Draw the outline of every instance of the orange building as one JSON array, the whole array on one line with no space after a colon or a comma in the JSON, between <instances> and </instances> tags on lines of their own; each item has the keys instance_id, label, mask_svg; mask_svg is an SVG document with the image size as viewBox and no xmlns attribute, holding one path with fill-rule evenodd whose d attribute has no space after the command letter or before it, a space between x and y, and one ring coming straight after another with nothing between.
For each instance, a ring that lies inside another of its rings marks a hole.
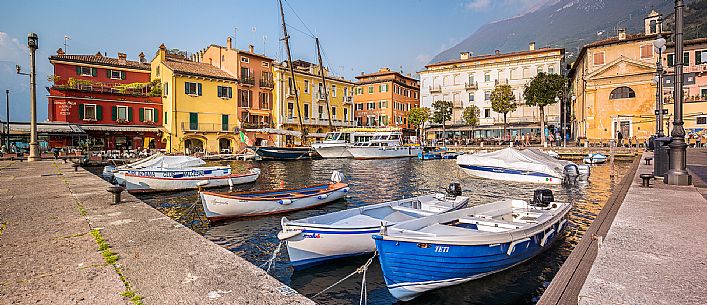
<instances>
[{"instance_id":1,"label":"orange building","mask_svg":"<svg viewBox=\"0 0 707 305\"><path fill-rule=\"evenodd\" d=\"M273 91L273 59L254 52L254 48L251 44L246 52L232 47L232 39L228 36L225 47L213 44L194 55L201 62L208 63L230 74L239 80L236 91L238 111L238 119L242 130L246 131L246 135L251 139L255 140L257 145L273 145L273 139L270 135L249 130L272 127Z\"/></svg>"},{"instance_id":2,"label":"orange building","mask_svg":"<svg viewBox=\"0 0 707 305\"><path fill-rule=\"evenodd\" d=\"M366 74L362 74L356 77L357 81L355 90L354 101L354 115L358 126L367 126L398 127L406 129L412 128L407 121L408 112L413 108L419 107L419 81L409 76L405 76L397 72L392 71L388 68L382 68L377 72Z\"/></svg>"}]
</instances>

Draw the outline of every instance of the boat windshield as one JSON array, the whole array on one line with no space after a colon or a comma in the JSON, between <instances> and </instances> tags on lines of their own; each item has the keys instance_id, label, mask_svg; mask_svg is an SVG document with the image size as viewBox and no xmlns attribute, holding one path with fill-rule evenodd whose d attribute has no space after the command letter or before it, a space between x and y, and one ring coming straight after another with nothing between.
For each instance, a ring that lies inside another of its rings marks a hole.
<instances>
[{"instance_id":1,"label":"boat windshield","mask_svg":"<svg viewBox=\"0 0 707 305\"><path fill-rule=\"evenodd\" d=\"M333 133L327 133L325 140L326 141L331 141L338 140L341 133L335 132Z\"/></svg>"}]
</instances>

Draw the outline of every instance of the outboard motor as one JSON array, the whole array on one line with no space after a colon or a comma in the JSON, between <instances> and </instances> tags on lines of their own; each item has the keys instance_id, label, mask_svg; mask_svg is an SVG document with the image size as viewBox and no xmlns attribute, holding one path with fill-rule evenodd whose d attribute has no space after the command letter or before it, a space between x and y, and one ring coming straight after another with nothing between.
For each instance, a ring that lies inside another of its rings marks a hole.
<instances>
[{"instance_id":1,"label":"outboard motor","mask_svg":"<svg viewBox=\"0 0 707 305\"><path fill-rule=\"evenodd\" d=\"M563 182L567 185L575 185L580 174L579 167L575 164L568 164L564 166L564 180Z\"/></svg>"},{"instance_id":2,"label":"outboard motor","mask_svg":"<svg viewBox=\"0 0 707 305\"><path fill-rule=\"evenodd\" d=\"M460 183L450 183L446 190L446 194L450 197L454 197L461 196L462 194L462 189Z\"/></svg>"},{"instance_id":3,"label":"outboard motor","mask_svg":"<svg viewBox=\"0 0 707 305\"><path fill-rule=\"evenodd\" d=\"M550 205L554 200L554 196L551 190L547 189L536 189L535 191L534 189L533 199L531 202L532 205L540 207L546 207Z\"/></svg>"}]
</instances>

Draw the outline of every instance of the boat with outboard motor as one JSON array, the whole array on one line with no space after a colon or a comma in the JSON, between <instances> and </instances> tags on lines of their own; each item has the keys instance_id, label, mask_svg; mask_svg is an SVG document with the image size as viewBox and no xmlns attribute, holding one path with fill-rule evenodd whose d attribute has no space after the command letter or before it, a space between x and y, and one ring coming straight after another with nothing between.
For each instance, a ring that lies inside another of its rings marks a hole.
<instances>
[{"instance_id":1,"label":"boat with outboard motor","mask_svg":"<svg viewBox=\"0 0 707 305\"><path fill-rule=\"evenodd\" d=\"M606 155L599 153L591 153L589 154L583 158L583 162L586 164L601 164L605 163L608 159Z\"/></svg>"},{"instance_id":2,"label":"boat with outboard motor","mask_svg":"<svg viewBox=\"0 0 707 305\"><path fill-rule=\"evenodd\" d=\"M203 177L228 175L232 172L230 166L221 166L203 167L207 163L199 158L188 156L172 156L159 154L125 165L117 167L108 166L104 167L102 176L108 180L112 181L120 185L125 185L125 177L127 173L136 176L147 176L161 178L170 178L176 176Z\"/></svg>"},{"instance_id":3,"label":"boat with outboard motor","mask_svg":"<svg viewBox=\"0 0 707 305\"><path fill-rule=\"evenodd\" d=\"M343 198L349 190L348 184L343 183L344 176L337 171L333 171L330 183L318 185L314 185L296 189L279 190L259 192L214 192L204 191L200 192L201 201L207 218L211 220L239 217L264 215L282 213L305 209L317 206Z\"/></svg>"},{"instance_id":4,"label":"boat with outboard motor","mask_svg":"<svg viewBox=\"0 0 707 305\"><path fill-rule=\"evenodd\" d=\"M251 149L264 160L300 160L311 159L315 155L315 151L310 147L287 147L265 146L257 147L259 146L248 147Z\"/></svg>"},{"instance_id":5,"label":"boat with outboard motor","mask_svg":"<svg viewBox=\"0 0 707 305\"><path fill-rule=\"evenodd\" d=\"M255 182L261 173L260 169L256 168L250 169L247 173L237 174L231 173L230 167L226 170L219 168L204 167L202 168L196 168L189 171L176 170L171 172L171 176L167 175L168 171L163 171L163 177L157 177L155 172L147 171L140 171L133 174L129 172L124 175L124 185L129 193L145 192L175 191L202 188L214 188L228 185L231 186L242 184Z\"/></svg>"},{"instance_id":6,"label":"boat with outboard motor","mask_svg":"<svg viewBox=\"0 0 707 305\"><path fill-rule=\"evenodd\" d=\"M470 198L461 196L461 186L457 183L452 183L444 193L436 193L388 202L358 207L297 220L289 220L283 216L281 222L282 230L277 235L279 239L286 242L289 258L292 266L297 269L301 269L333 259L364 254L374 251L375 247L371 235L380 231L380 226L390 226L402 222L459 209L465 206Z\"/></svg>"},{"instance_id":7,"label":"boat with outboard motor","mask_svg":"<svg viewBox=\"0 0 707 305\"><path fill-rule=\"evenodd\" d=\"M503 200L437 215L430 216L404 222L388 227L383 226L380 233L373 236L385 282L391 294L398 299L405 301L410 300L427 291L463 283L511 268L531 259L549 247L553 241L557 240L567 226L567 214L571 208L571 204L555 202L551 190L536 190L533 201L529 202L521 200Z\"/></svg>"},{"instance_id":8,"label":"boat with outboard motor","mask_svg":"<svg viewBox=\"0 0 707 305\"><path fill-rule=\"evenodd\" d=\"M555 159L543 152L535 149L518 150L513 148L507 148L492 152L460 155L457 159L457 164L468 174L475 177L499 180L536 183L557 184L568 183L572 184L578 181L587 181L591 172L588 166L581 164L577 165L569 161Z\"/></svg>"},{"instance_id":9,"label":"boat with outboard motor","mask_svg":"<svg viewBox=\"0 0 707 305\"><path fill-rule=\"evenodd\" d=\"M371 159L388 158L411 157L415 157L424 150L419 146L407 145L403 145L402 140L402 132L396 131L390 132L377 132L374 138L366 142L358 143L347 149L355 159Z\"/></svg>"}]
</instances>

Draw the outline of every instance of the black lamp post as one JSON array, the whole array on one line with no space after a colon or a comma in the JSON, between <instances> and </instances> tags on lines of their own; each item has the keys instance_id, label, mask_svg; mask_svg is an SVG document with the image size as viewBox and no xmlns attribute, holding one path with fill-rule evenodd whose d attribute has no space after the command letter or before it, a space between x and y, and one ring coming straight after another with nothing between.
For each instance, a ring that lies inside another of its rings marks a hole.
<instances>
[{"instance_id":1,"label":"black lamp post","mask_svg":"<svg viewBox=\"0 0 707 305\"><path fill-rule=\"evenodd\" d=\"M30 144L29 155L28 162L41 160L39 152L39 146L37 132L36 96L36 76L35 53L38 48L38 37L36 33L28 33L28 47L30 50L30 88L31 106L30 110L31 112Z\"/></svg>"},{"instance_id":2,"label":"black lamp post","mask_svg":"<svg viewBox=\"0 0 707 305\"><path fill-rule=\"evenodd\" d=\"M9 90L6 89L6 136L6 140L5 138L6 144L6 149L9 153L10 141L10 133L9 114Z\"/></svg>"},{"instance_id":3,"label":"black lamp post","mask_svg":"<svg viewBox=\"0 0 707 305\"><path fill-rule=\"evenodd\" d=\"M656 137L659 138L664 136L662 124L663 120L663 112L662 94L663 90L662 78L663 74L662 59L662 54L665 49L666 40L662 38L659 30L657 39L653 43L655 49L658 54L657 66L656 83L656 108L655 112L656 118Z\"/></svg>"},{"instance_id":4,"label":"black lamp post","mask_svg":"<svg viewBox=\"0 0 707 305\"><path fill-rule=\"evenodd\" d=\"M667 174L664 178L664 182L670 185L690 185L692 181L691 177L686 169L686 151L687 145L685 142L685 134L683 116L683 62L683 15L684 5L683 0L675 0L675 67L674 100L674 119L672 133L671 131L672 140L669 145L670 149L670 168Z\"/></svg>"}]
</instances>

